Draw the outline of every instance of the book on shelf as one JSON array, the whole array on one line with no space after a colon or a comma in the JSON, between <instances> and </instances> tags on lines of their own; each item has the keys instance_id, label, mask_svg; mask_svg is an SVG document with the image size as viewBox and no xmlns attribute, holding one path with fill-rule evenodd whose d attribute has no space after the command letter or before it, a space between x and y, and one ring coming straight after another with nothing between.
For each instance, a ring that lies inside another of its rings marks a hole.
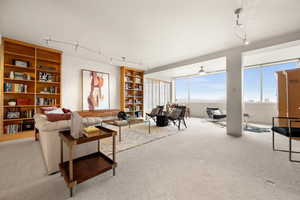
<instances>
[{"instance_id":1,"label":"book on shelf","mask_svg":"<svg viewBox=\"0 0 300 200\"><path fill-rule=\"evenodd\" d=\"M58 87L52 86L48 87L44 87L44 89L39 92L42 94L54 94L58 93Z\"/></svg>"},{"instance_id":2,"label":"book on shelf","mask_svg":"<svg viewBox=\"0 0 300 200\"><path fill-rule=\"evenodd\" d=\"M55 72L56 70L56 68L55 67L47 66L40 65L39 64L38 69L43 70L51 71Z\"/></svg>"},{"instance_id":3,"label":"book on shelf","mask_svg":"<svg viewBox=\"0 0 300 200\"><path fill-rule=\"evenodd\" d=\"M29 110L21 111L21 118L33 118L34 114L34 110L32 109L33 110Z\"/></svg>"},{"instance_id":4,"label":"book on shelf","mask_svg":"<svg viewBox=\"0 0 300 200\"><path fill-rule=\"evenodd\" d=\"M140 85L141 81L141 78L135 78L135 83L139 83Z\"/></svg>"},{"instance_id":5,"label":"book on shelf","mask_svg":"<svg viewBox=\"0 0 300 200\"><path fill-rule=\"evenodd\" d=\"M56 103L56 98L50 98L36 97L36 104L40 106L49 105L55 105Z\"/></svg>"},{"instance_id":6,"label":"book on shelf","mask_svg":"<svg viewBox=\"0 0 300 200\"><path fill-rule=\"evenodd\" d=\"M30 74L19 72L15 72L11 71L10 74L9 78L11 79L20 80L31 80L31 78Z\"/></svg>"},{"instance_id":7,"label":"book on shelf","mask_svg":"<svg viewBox=\"0 0 300 200\"><path fill-rule=\"evenodd\" d=\"M17 133L21 131L21 126L18 124L11 124L4 126L4 134L13 134Z\"/></svg>"},{"instance_id":8,"label":"book on shelf","mask_svg":"<svg viewBox=\"0 0 300 200\"><path fill-rule=\"evenodd\" d=\"M138 118L142 118L143 116L141 111L137 111L136 113L135 111L135 116Z\"/></svg>"},{"instance_id":9,"label":"book on shelf","mask_svg":"<svg viewBox=\"0 0 300 200\"><path fill-rule=\"evenodd\" d=\"M29 87L25 84L21 84L15 83L5 82L4 85L4 92L12 92L27 93L27 87Z\"/></svg>"}]
</instances>

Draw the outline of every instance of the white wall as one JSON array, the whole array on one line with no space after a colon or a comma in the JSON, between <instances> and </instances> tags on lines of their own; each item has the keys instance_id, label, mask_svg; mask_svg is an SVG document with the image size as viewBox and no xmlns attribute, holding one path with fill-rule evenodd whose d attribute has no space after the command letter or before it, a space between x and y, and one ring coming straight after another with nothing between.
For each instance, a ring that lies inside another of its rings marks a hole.
<instances>
[{"instance_id":1,"label":"white wall","mask_svg":"<svg viewBox=\"0 0 300 200\"><path fill-rule=\"evenodd\" d=\"M116 108L119 109L119 69L118 67L91 60L83 58L76 57L71 55L64 54L62 60L62 106L68 108L72 110L82 110L82 84L81 69L85 69L109 73L110 75L110 108L112 109Z\"/></svg>"},{"instance_id":2,"label":"white wall","mask_svg":"<svg viewBox=\"0 0 300 200\"><path fill-rule=\"evenodd\" d=\"M245 103L244 108L244 112L250 115L249 122L271 125L272 121L272 117L277 116L277 104L275 103ZM217 107L221 109L225 114L226 112L226 103L219 103L199 102L193 102L189 104L191 109L191 115L192 117L196 117L207 118L206 108L209 107Z\"/></svg>"}]
</instances>

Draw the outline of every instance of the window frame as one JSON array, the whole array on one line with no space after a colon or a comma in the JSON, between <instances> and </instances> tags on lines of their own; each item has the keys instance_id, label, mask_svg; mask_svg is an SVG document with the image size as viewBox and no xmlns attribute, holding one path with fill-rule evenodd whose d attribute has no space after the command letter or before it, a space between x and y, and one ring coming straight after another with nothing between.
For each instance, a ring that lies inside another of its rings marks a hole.
<instances>
[{"instance_id":1,"label":"window frame","mask_svg":"<svg viewBox=\"0 0 300 200\"><path fill-rule=\"evenodd\" d=\"M264 96L265 98L264 91L264 74L263 69L265 68L272 67L276 65L292 63L296 63L296 68L300 68L300 59L288 59L290 60L274 62L261 64L253 65L244 67L244 71L243 86L243 99L244 103L253 104L275 104L279 103L277 101L275 102L269 101L271 102L264 102ZM259 69L259 75L260 73L259 82L259 101L257 102L249 102L245 101L245 71L248 69L252 69L255 68Z\"/></svg>"}]
</instances>

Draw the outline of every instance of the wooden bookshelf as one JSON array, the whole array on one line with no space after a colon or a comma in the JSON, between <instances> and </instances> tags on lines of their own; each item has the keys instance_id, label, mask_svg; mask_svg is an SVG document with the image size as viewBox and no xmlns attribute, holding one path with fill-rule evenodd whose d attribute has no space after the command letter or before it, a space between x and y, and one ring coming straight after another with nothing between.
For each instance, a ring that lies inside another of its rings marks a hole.
<instances>
[{"instance_id":1,"label":"wooden bookshelf","mask_svg":"<svg viewBox=\"0 0 300 200\"><path fill-rule=\"evenodd\" d=\"M136 118L140 118L144 117L144 71L124 66L120 66L120 110L125 112L132 117Z\"/></svg>"},{"instance_id":2,"label":"wooden bookshelf","mask_svg":"<svg viewBox=\"0 0 300 200\"><path fill-rule=\"evenodd\" d=\"M61 59L62 51L32 44L7 38L2 38L0 49L0 93L1 91L0 100L0 141L12 140L34 136L34 131L25 129L23 126L34 122L33 117L40 107L51 106L55 105L59 107L61 102ZM20 114L19 118L7 119L7 112L19 112ZM26 62L28 66L17 66L14 62L14 60L18 60ZM16 106L9 106L8 101L12 99L17 100ZM8 133L6 126L14 126L18 127ZM18 104L18 100L23 100L27 103ZM46 91L50 93L45 93Z\"/></svg>"}]
</instances>

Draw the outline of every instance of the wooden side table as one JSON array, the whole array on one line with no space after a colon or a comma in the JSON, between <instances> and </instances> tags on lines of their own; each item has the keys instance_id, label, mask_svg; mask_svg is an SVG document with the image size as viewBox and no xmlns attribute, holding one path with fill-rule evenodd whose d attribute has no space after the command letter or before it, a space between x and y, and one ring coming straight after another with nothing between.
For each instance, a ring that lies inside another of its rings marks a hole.
<instances>
[{"instance_id":1,"label":"wooden side table","mask_svg":"<svg viewBox=\"0 0 300 200\"><path fill-rule=\"evenodd\" d=\"M113 176L115 176L115 169L117 166L115 159L116 145L116 141L115 136L117 135L116 131L100 126L96 127L100 129L101 133L99 136L91 137L89 138L84 136L77 139L73 138L70 133L70 130L62 131L59 133L61 146L61 162L59 165L60 171L65 180L66 184L70 189L70 197L74 196L73 195L73 187L85 181L109 170L113 169ZM75 146L89 142L93 141L98 141L98 148L96 152L91 154L87 155L74 159L73 156L73 150ZM112 147L112 159L107 156L100 151L100 140L108 137L112 137L113 142ZM69 149L69 161L63 162L63 141Z\"/></svg>"}]
</instances>

